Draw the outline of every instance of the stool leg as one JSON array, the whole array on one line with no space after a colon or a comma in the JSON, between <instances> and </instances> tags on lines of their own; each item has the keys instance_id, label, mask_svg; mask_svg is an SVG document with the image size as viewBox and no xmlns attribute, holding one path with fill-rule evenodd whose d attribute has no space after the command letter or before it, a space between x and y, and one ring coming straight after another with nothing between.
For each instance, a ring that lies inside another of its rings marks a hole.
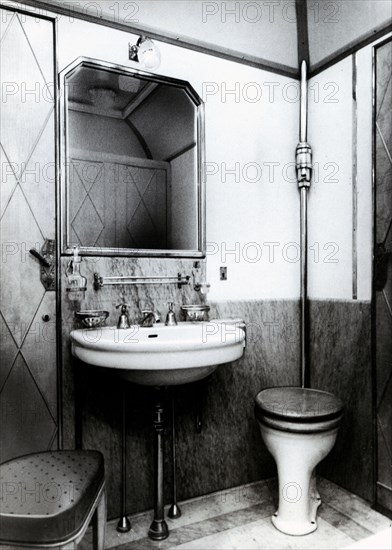
<instances>
[{"instance_id":1,"label":"stool leg","mask_svg":"<svg viewBox=\"0 0 392 550\"><path fill-rule=\"evenodd\" d=\"M93 550L104 550L105 542L106 518L107 514L106 509L106 491L104 487L99 501L93 517Z\"/></svg>"}]
</instances>

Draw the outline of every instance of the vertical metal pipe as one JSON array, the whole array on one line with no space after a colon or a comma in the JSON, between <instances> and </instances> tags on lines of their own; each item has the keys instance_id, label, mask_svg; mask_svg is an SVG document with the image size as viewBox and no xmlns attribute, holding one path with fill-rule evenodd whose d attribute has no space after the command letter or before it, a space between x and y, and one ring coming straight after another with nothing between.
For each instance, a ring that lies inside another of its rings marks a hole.
<instances>
[{"instance_id":1,"label":"vertical metal pipe","mask_svg":"<svg viewBox=\"0 0 392 550\"><path fill-rule=\"evenodd\" d=\"M300 142L306 142L307 138L307 66L306 61L303 60L301 64L301 74L300 95L301 99L300 106L300 129L299 136Z\"/></svg>"},{"instance_id":2,"label":"vertical metal pipe","mask_svg":"<svg viewBox=\"0 0 392 550\"><path fill-rule=\"evenodd\" d=\"M300 317L301 321L300 332L300 350L301 356L300 367L301 385L304 389L308 384L308 355L307 351L308 325L307 281L307 198L307 188L303 186L300 190L300 238L301 260L300 278L301 282L300 297Z\"/></svg>"},{"instance_id":3,"label":"vertical metal pipe","mask_svg":"<svg viewBox=\"0 0 392 550\"><path fill-rule=\"evenodd\" d=\"M308 386L310 377L309 368L309 356L308 352L309 330L309 321L307 291L308 270L307 253L308 234L307 229L307 193L310 186L312 169L312 157L311 148L307 141L307 65L305 61L301 62L301 78L300 89L301 93L300 106L300 117L299 142L296 152L296 162L298 186L300 191L300 249L301 253L300 270L300 378L302 387Z\"/></svg>"},{"instance_id":4,"label":"vertical metal pipe","mask_svg":"<svg viewBox=\"0 0 392 550\"><path fill-rule=\"evenodd\" d=\"M155 488L154 486L156 500L155 501L154 512L155 510L155 519L159 521L164 520L164 510L163 493L162 489L163 485L163 429L157 429L156 432L155 453L156 467Z\"/></svg>"},{"instance_id":5,"label":"vertical metal pipe","mask_svg":"<svg viewBox=\"0 0 392 550\"><path fill-rule=\"evenodd\" d=\"M164 390L157 389L157 395L155 407L155 416L153 424L155 435L155 446L154 459L155 463L154 482L154 517L148 532L148 536L153 540L159 541L166 539L169 535L168 527L164 519L163 477L164 473L163 439L164 433L164 412L163 397L160 393Z\"/></svg>"},{"instance_id":6,"label":"vertical metal pipe","mask_svg":"<svg viewBox=\"0 0 392 550\"><path fill-rule=\"evenodd\" d=\"M125 392L123 388L122 395L122 515L125 516L126 514L126 413Z\"/></svg>"}]
</instances>

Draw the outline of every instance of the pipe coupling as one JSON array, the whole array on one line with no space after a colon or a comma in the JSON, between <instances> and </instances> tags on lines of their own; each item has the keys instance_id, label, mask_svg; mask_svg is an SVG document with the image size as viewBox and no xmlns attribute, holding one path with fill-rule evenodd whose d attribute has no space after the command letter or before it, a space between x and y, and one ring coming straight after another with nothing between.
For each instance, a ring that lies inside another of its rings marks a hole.
<instances>
[{"instance_id":1,"label":"pipe coupling","mask_svg":"<svg viewBox=\"0 0 392 550\"><path fill-rule=\"evenodd\" d=\"M306 142L301 142L297 145L296 152L296 165L298 188L306 187L310 187L311 178L312 174L312 153L311 146Z\"/></svg>"}]
</instances>

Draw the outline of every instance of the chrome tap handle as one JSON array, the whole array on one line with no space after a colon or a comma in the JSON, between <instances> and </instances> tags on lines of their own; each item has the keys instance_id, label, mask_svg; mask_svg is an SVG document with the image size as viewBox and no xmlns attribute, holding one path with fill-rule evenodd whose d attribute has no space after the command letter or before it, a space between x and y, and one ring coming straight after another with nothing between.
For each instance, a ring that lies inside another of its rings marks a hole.
<instances>
[{"instance_id":1,"label":"chrome tap handle","mask_svg":"<svg viewBox=\"0 0 392 550\"><path fill-rule=\"evenodd\" d=\"M34 248L31 248L29 251L34 257L38 259L43 266L48 268L51 267L52 264L42 255Z\"/></svg>"},{"instance_id":2,"label":"chrome tap handle","mask_svg":"<svg viewBox=\"0 0 392 550\"><path fill-rule=\"evenodd\" d=\"M130 305L130 304L125 303L122 303L118 304L115 306L116 308L117 309L121 307L125 307L126 309L131 306Z\"/></svg>"}]
</instances>

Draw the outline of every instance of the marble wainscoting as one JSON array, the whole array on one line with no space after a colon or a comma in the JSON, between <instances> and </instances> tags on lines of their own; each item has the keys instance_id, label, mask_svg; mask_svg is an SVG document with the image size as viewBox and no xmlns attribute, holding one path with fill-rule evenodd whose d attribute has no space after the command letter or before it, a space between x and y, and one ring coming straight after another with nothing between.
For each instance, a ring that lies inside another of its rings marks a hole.
<instances>
[{"instance_id":1,"label":"marble wainscoting","mask_svg":"<svg viewBox=\"0 0 392 550\"><path fill-rule=\"evenodd\" d=\"M262 442L253 411L254 397L262 387L277 385L298 385L299 379L298 301L248 301L244 302L210 303L210 317L241 317L247 324L248 343L243 358L236 363L223 365L204 382L176 388L177 427L177 476L178 498L183 500L276 475L274 462ZM63 368L64 446L75 446L75 426L81 426L82 447L100 449L105 455L108 495L108 518L120 516L121 490L121 390L125 387L127 398L127 512L134 513L151 508L153 504L153 447L152 416L153 390L129 384L110 376L107 372L84 365L76 365L70 353L69 332L73 325L74 306L63 292ZM100 268L83 261L82 270L89 280L89 289L84 302L77 307L107 309L112 313L107 323L115 324L118 312L113 307L123 298L134 306L134 313L138 315L139 308L152 307L162 315L166 315L167 301L172 300L178 304L197 302L201 297L190 288L180 290L174 285L106 287L97 292L91 289L92 274L96 270L108 275L125 269L125 260L99 259ZM167 425L165 455L165 501L170 504L171 492L171 448L170 427ZM192 262L183 261L172 265L173 271L191 272ZM196 409L201 409L202 429L200 434L196 429ZM81 395L83 406L75 413L75 391ZM83 372L83 376L75 381L75 372ZM170 271L165 261L165 273Z\"/></svg>"},{"instance_id":2,"label":"marble wainscoting","mask_svg":"<svg viewBox=\"0 0 392 550\"><path fill-rule=\"evenodd\" d=\"M181 498L185 499L275 475L274 461L262 442L257 423L254 417L254 397L263 387L277 385L295 385L299 383L298 360L299 350L298 331L298 301L235 301L224 303L210 303L210 318L239 317L245 321L247 328L247 344L243 357L237 362L221 365L209 379L201 383L202 432L198 435L195 430L194 412L189 406L195 391L192 385L184 387L178 398L178 435L177 454L179 463L178 482Z\"/></svg>"},{"instance_id":3,"label":"marble wainscoting","mask_svg":"<svg viewBox=\"0 0 392 550\"><path fill-rule=\"evenodd\" d=\"M80 268L81 272L87 279L87 289L84 299L79 302L69 301L66 289L65 271L71 258L67 256L61 258L61 280L62 358L62 396L63 444L65 448L74 448L76 444L76 427L83 430L83 448L97 448L104 451L107 467L109 502L119 502L120 487L119 464L121 453L120 429L121 425L121 387L125 384L103 370L78 364L72 356L69 335L72 329L82 327L74 317L75 310L84 309L101 309L109 311L109 317L106 322L109 327L117 324L120 312L116 305L123 302L129 304L129 314L131 322L137 322L140 318L142 309L150 309L157 313L164 322L168 307L168 302L175 302L176 317L180 318L180 304L199 303L206 299L199 292L195 292L192 283L180 288L175 284L107 285L96 291L93 285L95 272L104 277L126 275L149 276L164 276L191 275L194 261L189 259L161 259L106 257L84 257ZM147 405L150 394L141 387L131 393L130 400L137 412L128 415L132 418L138 415L138 403L140 399L141 414L144 418L141 424L146 424L145 432L150 436L150 409ZM152 444L141 430L133 428L136 440L140 440L141 449L138 455L144 464L144 455L149 454L143 446ZM200 263L200 274L202 281L205 276L205 261ZM77 418L74 410L76 401L83 404ZM138 444L134 442L132 449L138 448ZM119 514L116 505L114 514ZM152 463L148 469L152 472Z\"/></svg>"},{"instance_id":4,"label":"marble wainscoting","mask_svg":"<svg viewBox=\"0 0 392 550\"><path fill-rule=\"evenodd\" d=\"M317 469L320 474L348 490L370 501L373 499L374 482L373 477L373 428L371 338L371 302L351 301L312 301L310 305L310 341L311 387L329 391L340 397L345 404L345 413L334 449Z\"/></svg>"}]
</instances>

